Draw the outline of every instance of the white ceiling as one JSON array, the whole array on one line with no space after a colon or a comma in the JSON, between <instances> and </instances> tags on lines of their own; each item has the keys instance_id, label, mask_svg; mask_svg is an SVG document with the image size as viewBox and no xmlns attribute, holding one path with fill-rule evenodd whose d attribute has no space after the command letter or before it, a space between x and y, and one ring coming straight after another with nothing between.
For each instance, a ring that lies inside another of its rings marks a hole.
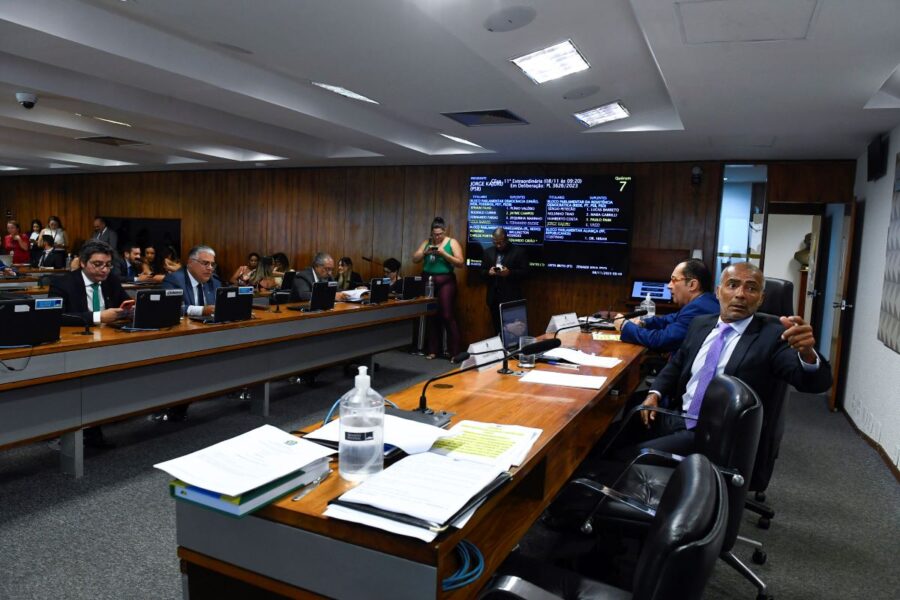
<instances>
[{"instance_id":1,"label":"white ceiling","mask_svg":"<svg viewBox=\"0 0 900 600\"><path fill-rule=\"evenodd\" d=\"M0 174L283 166L638 161L722 159L735 160L856 158L874 135L900 125L900 2L896 0L510 0L0 0L0 170ZM592 68L546 84L535 85L509 59L571 38ZM440 113L507 108L529 124L465 128ZM619 99L631 112L630 118L586 130L571 114ZM311 85L310 80L339 85L379 101L377 105L346 99ZM76 139L91 136L116 136L144 144L112 148ZM490 33L484 24L502 22L505 15L524 19L523 27ZM34 110L25 110L14 100L17 91L35 92L40 98ZM464 138L483 146L478 148L447 140L440 132ZM95 116L131 123L127 127L101 122Z\"/></svg>"}]
</instances>

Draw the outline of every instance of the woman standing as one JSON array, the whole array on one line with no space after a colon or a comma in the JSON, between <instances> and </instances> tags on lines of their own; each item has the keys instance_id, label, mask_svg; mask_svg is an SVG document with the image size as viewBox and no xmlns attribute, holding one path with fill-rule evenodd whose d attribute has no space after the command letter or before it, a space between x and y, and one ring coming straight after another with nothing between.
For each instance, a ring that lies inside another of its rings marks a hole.
<instances>
[{"instance_id":1,"label":"woman standing","mask_svg":"<svg viewBox=\"0 0 900 600\"><path fill-rule=\"evenodd\" d=\"M58 216L51 216L48 222L48 227L41 231L41 235L51 235L54 239L54 247L65 251L67 247L67 236L65 231Z\"/></svg>"},{"instance_id":2,"label":"woman standing","mask_svg":"<svg viewBox=\"0 0 900 600\"><path fill-rule=\"evenodd\" d=\"M3 239L3 252L6 254L12 254L13 263L18 264L30 264L31 255L29 242L27 237L21 233L19 223L15 220L7 220L7 234Z\"/></svg>"},{"instance_id":3,"label":"woman standing","mask_svg":"<svg viewBox=\"0 0 900 600\"><path fill-rule=\"evenodd\" d=\"M434 286L434 293L438 306L438 313L430 318L426 336L426 358L433 359L438 354L442 327L447 333L447 348L450 356L454 356L460 352L460 333L455 317L455 301L457 288L454 270L464 265L464 258L462 248L456 240L446 235L446 226L443 218L436 216L431 225L431 237L423 242L414 253L412 259L415 264L424 262L423 271L424 276L431 278Z\"/></svg>"}]
</instances>

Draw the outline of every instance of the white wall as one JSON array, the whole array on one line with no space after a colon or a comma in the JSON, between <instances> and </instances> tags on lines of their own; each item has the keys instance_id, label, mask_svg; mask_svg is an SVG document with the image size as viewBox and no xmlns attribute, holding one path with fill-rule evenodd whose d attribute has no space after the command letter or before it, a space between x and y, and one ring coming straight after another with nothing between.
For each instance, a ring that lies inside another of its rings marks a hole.
<instances>
[{"instance_id":1,"label":"white wall","mask_svg":"<svg viewBox=\"0 0 900 600\"><path fill-rule=\"evenodd\" d=\"M795 253L803 247L804 236L812 231L814 215L770 214L767 221L766 230L766 241L764 271L766 276L792 281L794 285L793 307L795 314L799 305L800 271L800 264L793 258Z\"/></svg>"},{"instance_id":2,"label":"white wall","mask_svg":"<svg viewBox=\"0 0 900 600\"><path fill-rule=\"evenodd\" d=\"M866 182L867 159L865 153L857 160L855 195L865 201L865 213L853 330L845 407L849 415L861 430L882 447L894 463L900 463L900 355L889 349L876 338L884 278L885 256L897 154L900 150L900 126L891 131L887 175L875 182Z\"/></svg>"}]
</instances>

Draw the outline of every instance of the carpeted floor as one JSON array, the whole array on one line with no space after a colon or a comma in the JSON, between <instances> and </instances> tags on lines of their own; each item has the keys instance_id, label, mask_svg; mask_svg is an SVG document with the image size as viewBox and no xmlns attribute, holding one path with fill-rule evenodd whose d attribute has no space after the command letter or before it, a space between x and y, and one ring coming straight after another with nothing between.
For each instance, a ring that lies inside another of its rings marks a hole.
<instances>
[{"instance_id":1,"label":"carpeted floor","mask_svg":"<svg viewBox=\"0 0 900 600\"><path fill-rule=\"evenodd\" d=\"M319 420L334 401L353 384L340 368L331 368L320 375L321 386L313 389L284 382L275 385L269 419L249 415L249 403L232 397L194 403L186 423L157 424L140 417L105 427L106 436L119 447L105 452L86 451L85 478L76 481L58 473L58 455L43 443L0 452L0 599L181 599L181 580L176 557L174 509L167 492L168 476L152 468L153 464L215 443L267 422L288 430ZM751 549L740 547L738 552L768 584L776 598L864 598L868 600L896 598L900 589L900 571L895 564L900 544L900 487L875 452L854 433L842 415L827 413L822 398L795 395L789 405L787 432L769 496L778 513L769 531L758 530L749 517L742 533L765 542L769 562L759 567L749 562ZM430 361L398 352L379 355L375 388L385 393L400 389L450 367L446 361ZM720 561L706 598L754 598L754 589ZM541 553L554 538L537 525L522 544L525 551Z\"/></svg>"}]
</instances>

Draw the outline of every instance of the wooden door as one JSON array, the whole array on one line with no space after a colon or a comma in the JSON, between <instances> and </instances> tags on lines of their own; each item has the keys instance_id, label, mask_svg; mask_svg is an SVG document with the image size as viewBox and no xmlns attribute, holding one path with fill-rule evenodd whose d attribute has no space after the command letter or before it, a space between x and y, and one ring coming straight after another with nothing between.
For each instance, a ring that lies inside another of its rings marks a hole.
<instances>
[{"instance_id":1,"label":"wooden door","mask_svg":"<svg viewBox=\"0 0 900 600\"><path fill-rule=\"evenodd\" d=\"M864 202L855 200L845 206L840 261L841 269L837 286L830 308L833 323L830 356L832 360L832 371L834 380L829 401L829 410L835 411L843 407L847 367L849 363L849 342L852 336L853 310L855 305L857 277L859 262L861 237L857 234L862 231L862 220L864 212Z\"/></svg>"}]
</instances>

